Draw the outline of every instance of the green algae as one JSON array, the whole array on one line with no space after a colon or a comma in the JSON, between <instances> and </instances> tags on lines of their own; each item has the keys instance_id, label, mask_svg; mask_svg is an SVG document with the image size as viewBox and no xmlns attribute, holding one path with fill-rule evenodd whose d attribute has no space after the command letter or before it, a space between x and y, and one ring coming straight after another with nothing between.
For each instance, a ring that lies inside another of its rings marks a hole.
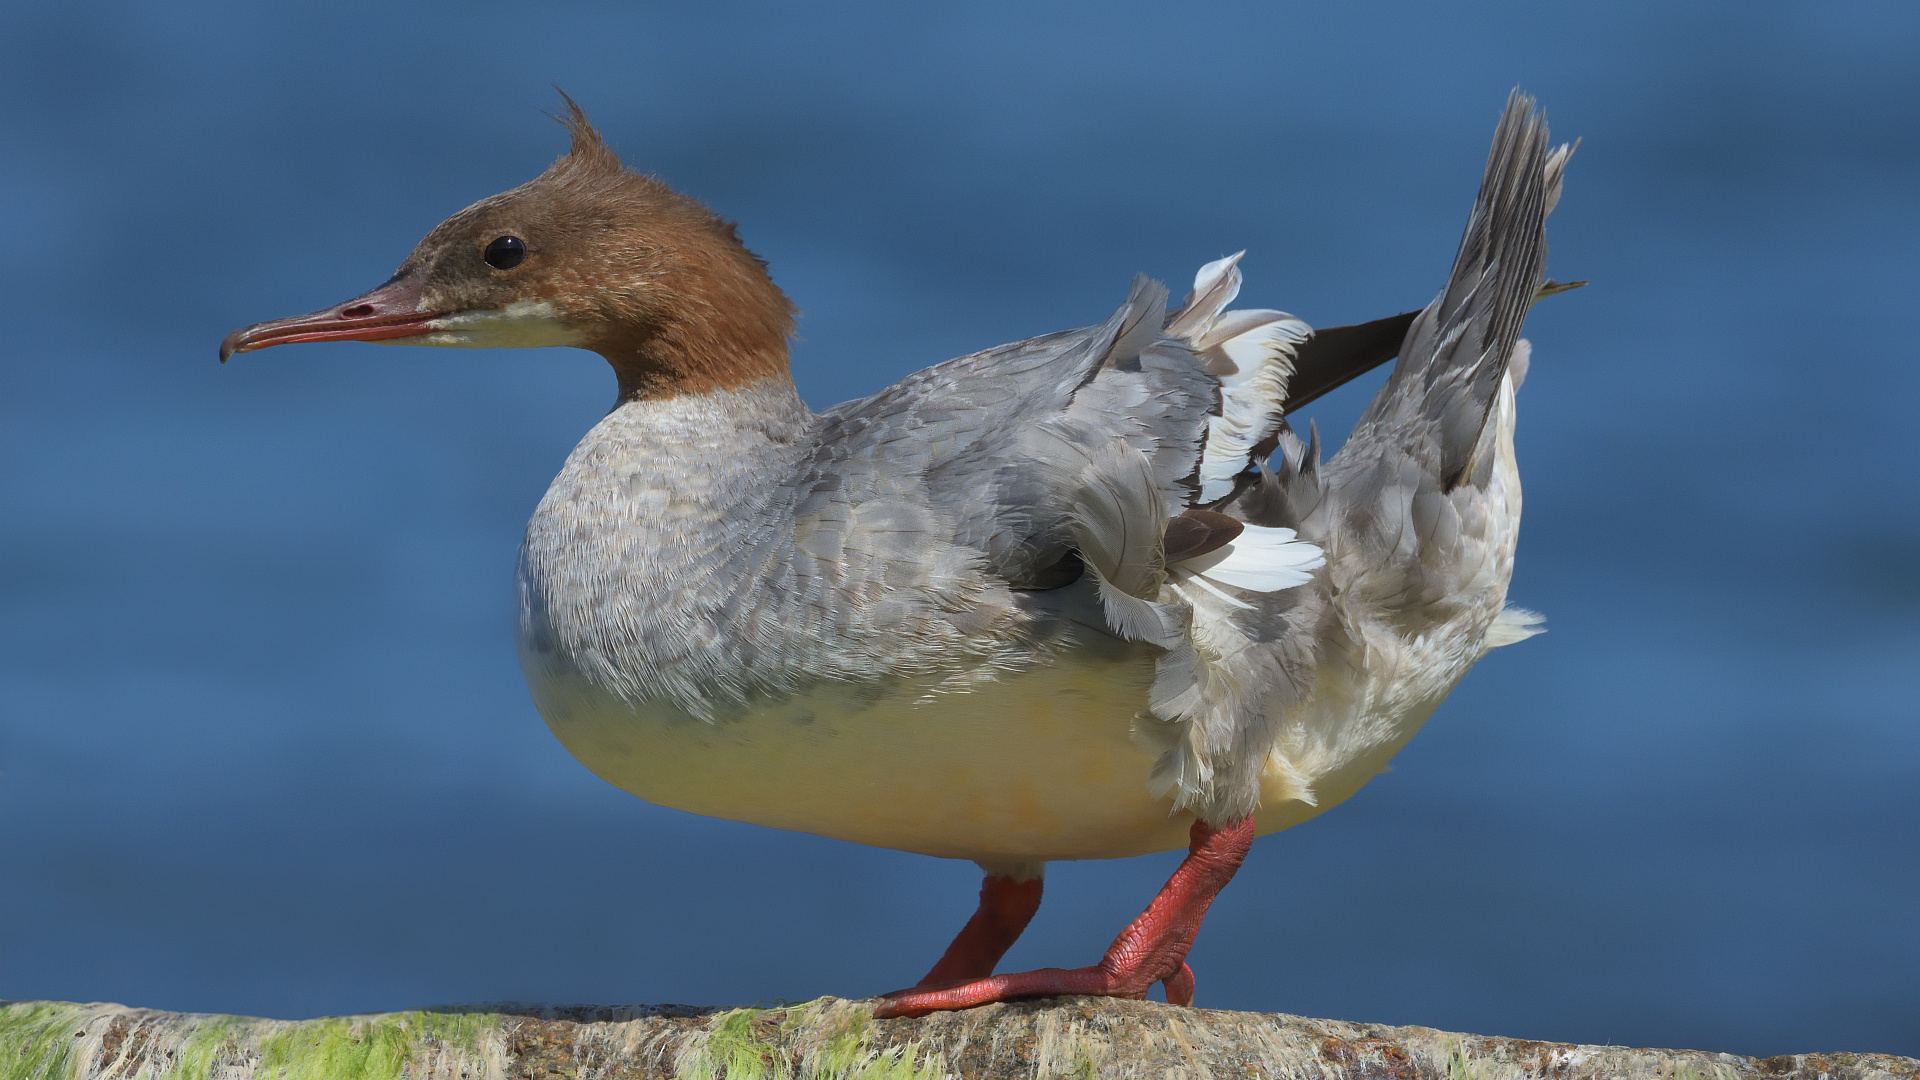
<instances>
[{"instance_id":1,"label":"green algae","mask_svg":"<svg viewBox=\"0 0 1920 1080\"><path fill-rule=\"evenodd\" d=\"M441 1048L479 1055L486 1039L499 1032L501 1016L497 1013L475 1012L436 1012L411 1011L392 1015L414 1033L414 1045L429 1043Z\"/></svg>"},{"instance_id":2,"label":"green algae","mask_svg":"<svg viewBox=\"0 0 1920 1080\"><path fill-rule=\"evenodd\" d=\"M235 1016L207 1016L194 1018L190 1026L180 1033L178 1045L171 1051L172 1065L163 1071L156 1070L155 1075L172 1080L209 1080L217 1066L247 1054L245 1035L249 1029L269 1022Z\"/></svg>"},{"instance_id":3,"label":"green algae","mask_svg":"<svg viewBox=\"0 0 1920 1080\"><path fill-rule=\"evenodd\" d=\"M65 1080L82 1074L113 1024L110 1046L134 1055L119 1064L153 1080L207 1080L239 1070L266 1080L400 1080L421 1063L444 1054L480 1058L488 1041L500 1033L501 1016L493 1013L416 1012L284 1022L233 1016L167 1016L66 1003L20 1002L0 1006L0 1080ZM945 1080L942 1056L925 1053L919 1045L873 1047L870 1012L824 1000L780 1009L740 1009L716 1015L686 1049L676 1070L681 1080Z\"/></svg>"},{"instance_id":4,"label":"green algae","mask_svg":"<svg viewBox=\"0 0 1920 1080\"><path fill-rule=\"evenodd\" d=\"M1448 1080L1479 1080L1467 1059L1464 1048L1458 1041L1448 1043L1448 1056L1446 1064Z\"/></svg>"},{"instance_id":5,"label":"green algae","mask_svg":"<svg viewBox=\"0 0 1920 1080\"><path fill-rule=\"evenodd\" d=\"M921 1059L918 1044L875 1051L868 1046L869 1009L848 1010L821 1048L806 1059L803 1080L940 1080L946 1075L941 1055L933 1054ZM788 1024L795 1027L823 1007L817 1003L790 1011Z\"/></svg>"},{"instance_id":6,"label":"green algae","mask_svg":"<svg viewBox=\"0 0 1920 1080\"><path fill-rule=\"evenodd\" d=\"M0 1080L47 1080L76 1076L83 1064L74 1052L92 1012L88 1007L66 1003L38 1002L17 1002L0 1005Z\"/></svg>"},{"instance_id":7,"label":"green algae","mask_svg":"<svg viewBox=\"0 0 1920 1080\"><path fill-rule=\"evenodd\" d=\"M780 1048L759 1039L752 1029L752 1022L766 1010L754 1009L737 1009L718 1015L711 1024L705 1047L695 1055L682 1072L682 1080L785 1080L788 1072L785 1054Z\"/></svg>"},{"instance_id":8,"label":"green algae","mask_svg":"<svg viewBox=\"0 0 1920 1080\"><path fill-rule=\"evenodd\" d=\"M260 1039L259 1075L280 1080L398 1080L411 1056L411 1034L399 1018L326 1018L285 1025Z\"/></svg>"},{"instance_id":9,"label":"green algae","mask_svg":"<svg viewBox=\"0 0 1920 1080\"><path fill-rule=\"evenodd\" d=\"M417 1054L441 1051L478 1055L486 1037L499 1028L497 1014L408 1012L381 1016L327 1018L287 1023L230 1016L179 1017L159 1027L146 1026L139 1075L162 1080L206 1080L226 1070L251 1064L263 1080L399 1080ZM88 1064L80 1048L98 1045L87 1037L109 1015L96 1007L65 1003L19 1002L0 1006L0 1080L62 1080L79 1075Z\"/></svg>"},{"instance_id":10,"label":"green algae","mask_svg":"<svg viewBox=\"0 0 1920 1080\"><path fill-rule=\"evenodd\" d=\"M497 1014L440 1013L412 1011L378 1016L326 1018L284 1025L260 1040L259 1076L283 1080L399 1080L418 1052L435 1048L477 1054L485 1036L498 1028Z\"/></svg>"},{"instance_id":11,"label":"green algae","mask_svg":"<svg viewBox=\"0 0 1920 1080\"><path fill-rule=\"evenodd\" d=\"M846 1010L822 1044L798 1055L755 1032L755 1022L774 1010L738 1009L717 1015L710 1023L706 1044L684 1060L676 1072L680 1080L941 1080L946 1074L939 1054L922 1057L917 1045L876 1050L869 1045L868 1010ZM780 1010L777 1026L783 1036L816 1023L828 999Z\"/></svg>"}]
</instances>

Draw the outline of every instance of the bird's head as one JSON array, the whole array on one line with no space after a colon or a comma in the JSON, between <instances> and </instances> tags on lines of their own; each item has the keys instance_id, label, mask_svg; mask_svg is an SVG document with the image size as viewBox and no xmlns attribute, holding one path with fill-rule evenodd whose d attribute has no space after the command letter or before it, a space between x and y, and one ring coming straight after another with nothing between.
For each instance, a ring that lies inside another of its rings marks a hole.
<instances>
[{"instance_id":1,"label":"bird's head","mask_svg":"<svg viewBox=\"0 0 1920 1080\"><path fill-rule=\"evenodd\" d=\"M622 399L708 391L787 375L787 344L795 311L758 259L740 243L731 224L655 179L626 169L570 98L562 121L572 134L571 149L538 178L457 212L426 235L387 282L349 301L306 315L256 324L230 334L221 344L220 359L273 345L343 340L458 347L578 346L602 354L618 374Z\"/></svg>"}]
</instances>

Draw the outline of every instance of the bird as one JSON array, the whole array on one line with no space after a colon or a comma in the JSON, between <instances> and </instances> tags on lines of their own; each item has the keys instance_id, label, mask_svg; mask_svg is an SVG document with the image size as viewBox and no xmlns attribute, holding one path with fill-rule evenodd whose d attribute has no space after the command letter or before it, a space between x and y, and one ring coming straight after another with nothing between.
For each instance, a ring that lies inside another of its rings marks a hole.
<instances>
[{"instance_id":1,"label":"bird","mask_svg":"<svg viewBox=\"0 0 1920 1080\"><path fill-rule=\"evenodd\" d=\"M534 180L463 209L430 231L381 286L331 308L239 329L222 341L220 359L275 345L346 340L463 348L571 346L598 352L614 369L618 400L573 450L530 518L516 565L517 655L539 715L569 752L607 782L668 808L979 864L980 906L920 983L880 997L876 1017L910 1016L1016 999L1075 994L1193 1003L1196 979L1185 959L1209 905L1246 858L1254 838L1324 814L1378 774L1482 655L1540 632L1541 617L1506 604L1522 506L1514 449L1515 397L1532 357L1519 329L1534 302L1567 286L1545 279L1545 230L1572 146L1550 147L1546 118L1532 96L1510 93L1450 275L1425 308L1322 332L1278 309L1238 308L1240 254L1205 264L1181 306L1144 275L1105 321L980 351L924 369L868 397L815 412L797 394L787 358L797 311L727 220L623 161L563 92L569 150ZM1188 853L1159 893L1093 966L994 973L1039 906L1047 863L1181 849ZM1324 462L1316 428L1303 439L1287 418L1305 402L1390 359L1395 366L1340 449Z\"/></svg>"}]
</instances>

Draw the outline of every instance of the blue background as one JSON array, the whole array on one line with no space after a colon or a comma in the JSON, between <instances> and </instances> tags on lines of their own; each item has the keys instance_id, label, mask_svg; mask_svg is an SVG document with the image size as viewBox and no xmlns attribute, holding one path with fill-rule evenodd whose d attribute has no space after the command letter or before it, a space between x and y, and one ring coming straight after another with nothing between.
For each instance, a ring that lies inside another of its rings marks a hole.
<instances>
[{"instance_id":1,"label":"blue background","mask_svg":"<svg viewBox=\"0 0 1920 1080\"><path fill-rule=\"evenodd\" d=\"M1201 1004L1597 1043L1673 1045L1755 1053L1920 1048L1920 513L1913 302L1920 264L1920 10L1909 4L969 6L966 13L874 6L399 4L9 4L0 16L0 312L0 994L295 1017L480 1000L731 1003L880 993L917 979L972 908L975 868L655 809L601 783L568 757L531 710L511 653L509 580L522 523L570 446L612 401L612 377L595 355L307 346L213 362L228 329L337 302L378 282L441 216L533 175L564 148L551 82L574 94L624 155L732 217L804 311L795 377L816 407L861 394L946 356L1104 318L1140 269L1183 287L1199 263L1247 247L1244 298L1330 326L1420 306L1443 282L1504 94L1516 82L1541 96L1559 137L1585 137L1552 228L1551 274L1595 283L1537 309L1519 433L1529 512L1512 599L1548 614L1551 633L1489 657L1380 780L1323 819L1259 842L1193 951ZM1009 964L1087 964L1172 869L1172 855L1053 867L1046 905ZM1337 442L1378 379L1311 410Z\"/></svg>"}]
</instances>

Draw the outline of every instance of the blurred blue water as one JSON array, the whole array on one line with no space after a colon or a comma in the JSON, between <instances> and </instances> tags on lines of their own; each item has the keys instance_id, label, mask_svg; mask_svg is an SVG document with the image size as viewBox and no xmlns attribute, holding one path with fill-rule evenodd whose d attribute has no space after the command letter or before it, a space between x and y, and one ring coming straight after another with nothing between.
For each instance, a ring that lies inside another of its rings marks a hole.
<instances>
[{"instance_id":1,"label":"blurred blue water","mask_svg":"<svg viewBox=\"0 0 1920 1080\"><path fill-rule=\"evenodd\" d=\"M544 732L512 662L508 582L521 524L569 446L611 402L612 379L594 355L308 347L213 363L227 329L332 303L375 283L445 213L533 174L562 149L549 82L574 94L627 157L731 215L805 312L795 376L816 406L862 394L945 356L1105 317L1139 269L1181 284L1200 262L1248 247L1246 299L1331 326L1417 306L1443 281L1503 94L1516 82L1542 96L1559 136L1585 138L1553 225L1552 274L1595 284L1537 309L1519 439L1530 502L1514 600L1547 612L1552 633L1489 658L1376 783L1322 820L1260 842L1195 947L1201 1003L1585 1042L1695 1046L1759 1054L1838 1049L1920 1053L1920 465L1911 410L1920 382L1909 319L1920 263L1920 9L1904 4L1286 6L815 7L567 5L14 4L0 12L0 217L9 228L0 281L9 345L0 361L0 994L297 1017L482 999L730 1002L878 993L916 979L972 907L974 868L650 808L591 777ZM1164 857L1054 867L1046 906L1009 964L1088 963L1172 868ZM1378 380L1315 406L1323 431L1344 432Z\"/></svg>"}]
</instances>

